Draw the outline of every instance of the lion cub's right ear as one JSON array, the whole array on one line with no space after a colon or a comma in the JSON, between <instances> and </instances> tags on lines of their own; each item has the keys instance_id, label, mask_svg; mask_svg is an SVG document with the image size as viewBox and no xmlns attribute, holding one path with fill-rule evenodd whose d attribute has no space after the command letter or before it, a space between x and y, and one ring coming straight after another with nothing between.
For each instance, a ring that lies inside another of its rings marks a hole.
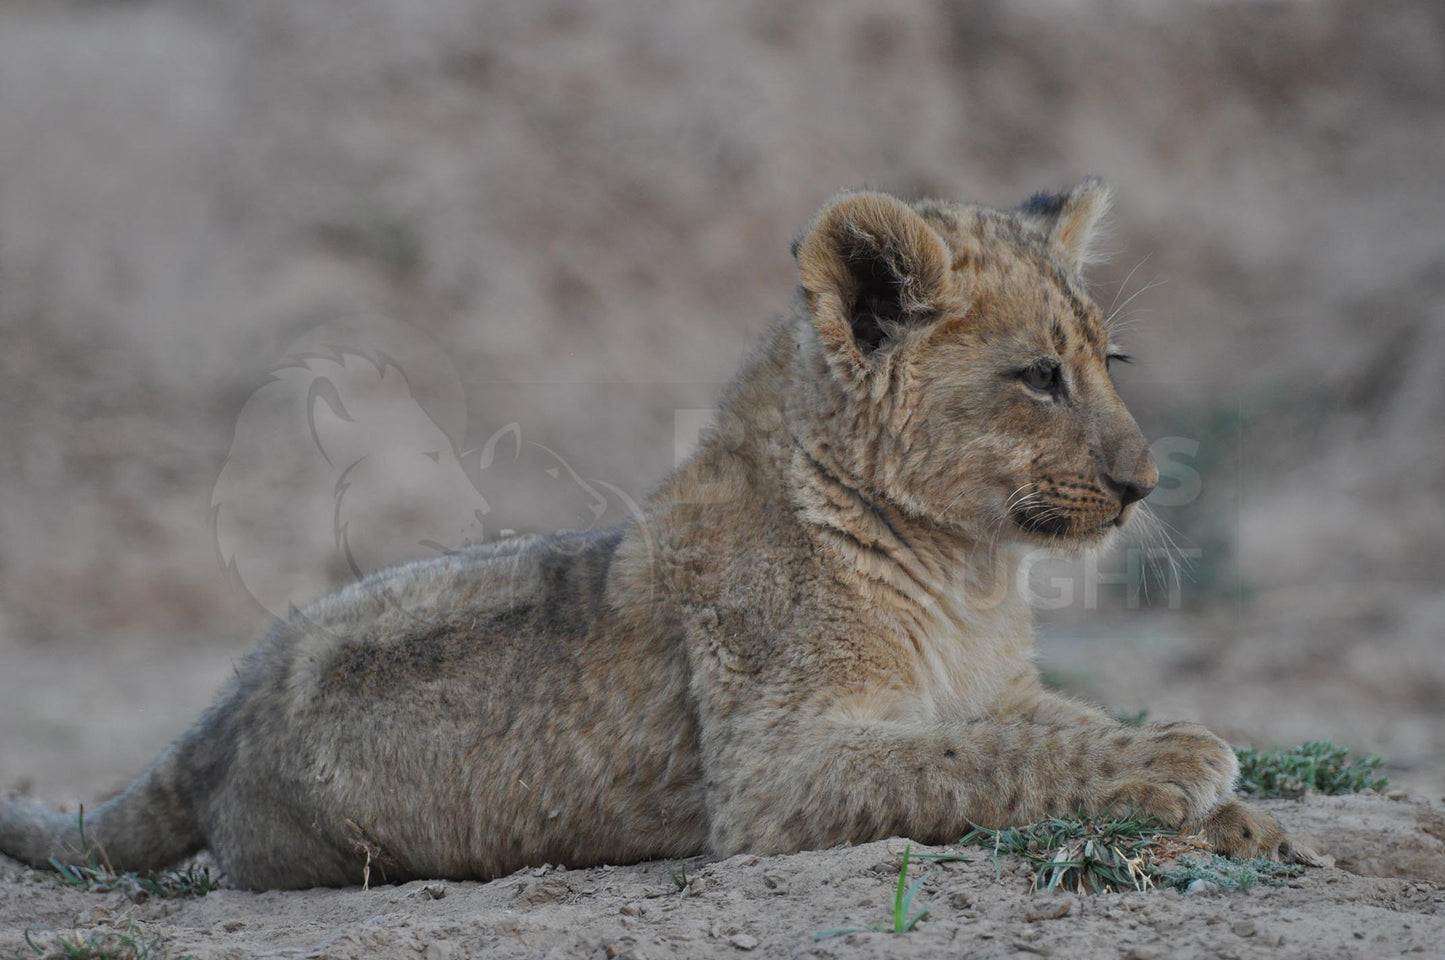
<instances>
[{"instance_id":1,"label":"lion cub's right ear","mask_svg":"<svg viewBox=\"0 0 1445 960\"><path fill-rule=\"evenodd\" d=\"M934 320L942 309L948 275L948 253L944 241L912 208L890 195L861 191L838 196L819 212L795 246L800 278L814 323L825 344L858 364L903 333L909 326Z\"/></svg>"}]
</instances>

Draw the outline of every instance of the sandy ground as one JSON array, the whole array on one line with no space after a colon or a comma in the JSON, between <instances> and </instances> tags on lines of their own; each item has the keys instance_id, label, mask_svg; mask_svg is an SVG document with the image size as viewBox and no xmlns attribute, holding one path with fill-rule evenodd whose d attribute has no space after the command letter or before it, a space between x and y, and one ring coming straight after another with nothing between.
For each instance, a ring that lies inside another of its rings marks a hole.
<instances>
[{"instance_id":1,"label":"sandy ground","mask_svg":"<svg viewBox=\"0 0 1445 960\"><path fill-rule=\"evenodd\" d=\"M906 936L866 932L813 941L819 931L882 924L890 912L904 840L786 856L677 861L581 869L536 867L487 883L412 883L400 886L260 894L224 889L195 900L134 902L123 893L93 894L62 889L51 876L0 858L0 950L21 948L24 928L42 945L72 931L89 937L118 929L147 940L160 940L167 956L380 958L525 957L633 958L741 956L848 958L884 956L1135 958L1174 957L1364 958L1445 955L1445 820L1437 805L1369 796L1270 802L1269 806L1292 832L1334 852L1339 866L1314 868L1283 885L1230 894L1182 895L1173 891L1102 895L1032 893L1027 870L1007 861L999 868L987 851L971 850L971 862L930 865L917 902L930 908L929 917ZM684 868L689 882L681 893L671 877ZM1380 870L1432 879L1369 875Z\"/></svg>"}]
</instances>

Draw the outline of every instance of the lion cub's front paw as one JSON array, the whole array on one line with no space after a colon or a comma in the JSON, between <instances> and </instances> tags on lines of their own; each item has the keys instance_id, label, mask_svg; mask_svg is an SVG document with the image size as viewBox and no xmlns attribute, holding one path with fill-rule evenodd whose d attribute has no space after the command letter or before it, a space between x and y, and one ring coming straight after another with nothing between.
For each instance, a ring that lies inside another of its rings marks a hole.
<instances>
[{"instance_id":1,"label":"lion cub's front paw","mask_svg":"<svg viewBox=\"0 0 1445 960\"><path fill-rule=\"evenodd\" d=\"M1123 747L1115 756L1115 762L1122 767L1107 798L1110 806L1131 808L1151 815L1168 825L1176 827L1188 822L1200 820L1229 799L1238 770L1237 756L1229 745L1202 726L1189 723L1173 723L1146 727L1118 737L1116 744Z\"/></svg>"},{"instance_id":2,"label":"lion cub's front paw","mask_svg":"<svg viewBox=\"0 0 1445 960\"><path fill-rule=\"evenodd\" d=\"M1186 826L1186 831L1202 833L1213 852L1226 856L1248 859L1262 857L1277 860L1290 855L1290 844L1284 830L1270 814L1231 799L1199 822Z\"/></svg>"}]
</instances>

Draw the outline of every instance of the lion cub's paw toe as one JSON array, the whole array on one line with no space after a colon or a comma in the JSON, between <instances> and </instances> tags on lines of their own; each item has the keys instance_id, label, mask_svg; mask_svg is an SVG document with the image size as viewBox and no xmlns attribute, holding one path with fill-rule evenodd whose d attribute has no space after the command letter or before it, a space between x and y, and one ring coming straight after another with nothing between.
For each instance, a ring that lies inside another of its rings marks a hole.
<instances>
[{"instance_id":1,"label":"lion cub's paw toe","mask_svg":"<svg viewBox=\"0 0 1445 960\"><path fill-rule=\"evenodd\" d=\"M1141 810L1172 826L1203 819L1207 814L1229 801L1238 769L1236 756L1228 744L1206 729L1195 724L1176 723L1143 728L1133 735L1133 742L1123 756L1130 772L1118 780L1108 799L1111 804Z\"/></svg>"},{"instance_id":2,"label":"lion cub's paw toe","mask_svg":"<svg viewBox=\"0 0 1445 960\"><path fill-rule=\"evenodd\" d=\"M1284 830L1270 814L1237 801L1228 801L1190 828L1204 836L1211 850L1221 855L1248 859L1262 857L1277 860L1289 856L1290 844Z\"/></svg>"}]
</instances>

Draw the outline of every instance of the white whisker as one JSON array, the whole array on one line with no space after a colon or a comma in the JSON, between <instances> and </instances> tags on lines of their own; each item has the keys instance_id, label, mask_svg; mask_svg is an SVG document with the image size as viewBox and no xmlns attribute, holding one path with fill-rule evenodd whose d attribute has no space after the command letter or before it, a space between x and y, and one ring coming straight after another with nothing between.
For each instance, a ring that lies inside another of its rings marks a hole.
<instances>
[{"instance_id":1,"label":"white whisker","mask_svg":"<svg viewBox=\"0 0 1445 960\"><path fill-rule=\"evenodd\" d=\"M1167 281L1161 278L1150 282L1131 295L1109 313L1104 322L1106 329L1110 327L1118 313L1122 311L1137 297L1163 284Z\"/></svg>"},{"instance_id":2,"label":"white whisker","mask_svg":"<svg viewBox=\"0 0 1445 960\"><path fill-rule=\"evenodd\" d=\"M1142 258L1128 273L1120 284L1116 291L1115 295L1105 313L1108 315L1113 315L1114 307L1122 293L1137 270L1144 265L1152 255L1152 251Z\"/></svg>"}]
</instances>

